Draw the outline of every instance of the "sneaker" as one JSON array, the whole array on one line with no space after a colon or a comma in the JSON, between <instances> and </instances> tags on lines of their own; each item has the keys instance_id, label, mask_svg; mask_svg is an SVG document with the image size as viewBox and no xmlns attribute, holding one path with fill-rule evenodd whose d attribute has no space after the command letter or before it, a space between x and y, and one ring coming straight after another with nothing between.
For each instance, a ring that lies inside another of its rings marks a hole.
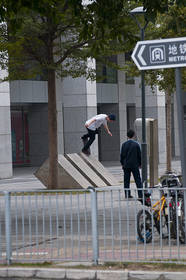
<instances>
[{"instance_id":1,"label":"sneaker","mask_svg":"<svg viewBox=\"0 0 186 280\"><path fill-rule=\"evenodd\" d=\"M143 199L138 199L138 200L143 206Z\"/></svg>"},{"instance_id":2,"label":"sneaker","mask_svg":"<svg viewBox=\"0 0 186 280\"><path fill-rule=\"evenodd\" d=\"M138 200L141 204L146 206L149 207L151 206L151 200L149 201L145 200L143 204L143 200L144 199L140 198Z\"/></svg>"},{"instance_id":3,"label":"sneaker","mask_svg":"<svg viewBox=\"0 0 186 280\"><path fill-rule=\"evenodd\" d=\"M87 155L90 155L90 152L88 150L82 149L82 152Z\"/></svg>"},{"instance_id":4,"label":"sneaker","mask_svg":"<svg viewBox=\"0 0 186 280\"><path fill-rule=\"evenodd\" d=\"M133 199L133 196L129 195L130 196L124 198L128 199Z\"/></svg>"}]
</instances>

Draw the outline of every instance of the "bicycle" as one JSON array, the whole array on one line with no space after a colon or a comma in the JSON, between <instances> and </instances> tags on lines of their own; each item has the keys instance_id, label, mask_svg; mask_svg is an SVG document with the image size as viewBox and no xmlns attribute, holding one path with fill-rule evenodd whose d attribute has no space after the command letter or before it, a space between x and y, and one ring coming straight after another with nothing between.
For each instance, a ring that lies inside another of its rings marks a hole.
<instances>
[{"instance_id":1,"label":"bicycle","mask_svg":"<svg viewBox=\"0 0 186 280\"><path fill-rule=\"evenodd\" d=\"M172 222L171 233L171 237L175 239L179 239L180 243L185 243L185 225L184 204L184 195L182 189L181 191L182 185L182 176L175 173L167 173L169 174L164 174L160 179L161 184L163 187L165 186L169 188L169 195L171 198L171 200L169 204L170 210L170 214ZM179 188L177 191L174 189L172 189L176 187Z\"/></svg>"},{"instance_id":2,"label":"bicycle","mask_svg":"<svg viewBox=\"0 0 186 280\"><path fill-rule=\"evenodd\" d=\"M165 193L164 188L167 187L167 188L180 187L181 185L179 178L177 175L170 173L166 179L165 183L165 177L161 178L160 182L161 192L160 190L161 198L152 205L151 204L151 195L148 193L144 193L143 204L148 208L139 210L137 217L137 231L139 239L143 242L150 243L153 237L154 227L162 238L167 238L170 233L171 238L179 239L181 243L185 243L185 236L184 213L184 201L182 192L180 191L171 190Z\"/></svg>"}]
</instances>

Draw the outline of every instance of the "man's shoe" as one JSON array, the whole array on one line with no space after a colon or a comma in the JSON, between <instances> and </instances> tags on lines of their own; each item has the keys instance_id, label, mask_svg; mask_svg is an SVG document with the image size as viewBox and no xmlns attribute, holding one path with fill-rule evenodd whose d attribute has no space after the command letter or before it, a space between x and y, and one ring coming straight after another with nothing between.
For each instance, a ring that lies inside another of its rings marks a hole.
<instances>
[{"instance_id":1,"label":"man's shoe","mask_svg":"<svg viewBox=\"0 0 186 280\"><path fill-rule=\"evenodd\" d=\"M88 150L82 149L82 152L87 155L90 155L90 152Z\"/></svg>"},{"instance_id":2,"label":"man's shoe","mask_svg":"<svg viewBox=\"0 0 186 280\"><path fill-rule=\"evenodd\" d=\"M147 200L145 199L143 204L143 200L144 199L140 198L138 200L141 204L146 206L149 207L151 206L151 200Z\"/></svg>"},{"instance_id":3,"label":"man's shoe","mask_svg":"<svg viewBox=\"0 0 186 280\"><path fill-rule=\"evenodd\" d=\"M143 205L143 199L140 199L139 197L138 201Z\"/></svg>"},{"instance_id":4,"label":"man's shoe","mask_svg":"<svg viewBox=\"0 0 186 280\"><path fill-rule=\"evenodd\" d=\"M132 199L134 197L130 195L127 197L124 198L128 199Z\"/></svg>"}]
</instances>

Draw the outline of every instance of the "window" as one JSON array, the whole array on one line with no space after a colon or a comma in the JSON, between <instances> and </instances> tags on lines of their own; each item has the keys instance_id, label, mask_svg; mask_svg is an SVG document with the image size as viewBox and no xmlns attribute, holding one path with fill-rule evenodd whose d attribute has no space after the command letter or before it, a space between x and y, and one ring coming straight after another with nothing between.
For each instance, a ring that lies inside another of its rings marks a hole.
<instances>
[{"instance_id":1,"label":"window","mask_svg":"<svg viewBox=\"0 0 186 280\"><path fill-rule=\"evenodd\" d=\"M40 72L36 73L34 73L36 74L32 76L32 74L30 78L28 77L26 80L42 81L47 81L48 77L47 79L47 70L40 70ZM35 68L33 67L37 66L38 63L34 61L28 61L30 62L26 62L28 63L24 65L24 70L26 71L30 71L30 69Z\"/></svg>"},{"instance_id":2,"label":"window","mask_svg":"<svg viewBox=\"0 0 186 280\"><path fill-rule=\"evenodd\" d=\"M103 62L99 60L97 60L96 63L96 69L97 83L117 83L117 69L111 67L105 64L103 64ZM117 56L113 56L108 58L110 62L117 64Z\"/></svg>"}]
</instances>

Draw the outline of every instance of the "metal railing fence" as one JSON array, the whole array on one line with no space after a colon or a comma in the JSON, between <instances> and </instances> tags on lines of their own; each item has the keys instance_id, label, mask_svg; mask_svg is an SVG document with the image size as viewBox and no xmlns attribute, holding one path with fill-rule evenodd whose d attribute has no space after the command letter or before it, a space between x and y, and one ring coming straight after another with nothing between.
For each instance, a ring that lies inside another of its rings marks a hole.
<instances>
[{"instance_id":1,"label":"metal railing fence","mask_svg":"<svg viewBox=\"0 0 186 280\"><path fill-rule=\"evenodd\" d=\"M185 231L184 202L183 193L186 189L182 188L157 188L145 190L143 196L143 200L139 202L136 190L132 190L133 198L127 200L124 196L124 192L122 187L115 187L93 188L91 187L86 190L77 190L33 191L27 192L17 191L0 193L0 262L4 263L19 262L70 261L92 261L95 263L102 262L119 261L125 262L130 261L136 262L149 261L162 261L181 262L186 260Z\"/></svg>"}]
</instances>

